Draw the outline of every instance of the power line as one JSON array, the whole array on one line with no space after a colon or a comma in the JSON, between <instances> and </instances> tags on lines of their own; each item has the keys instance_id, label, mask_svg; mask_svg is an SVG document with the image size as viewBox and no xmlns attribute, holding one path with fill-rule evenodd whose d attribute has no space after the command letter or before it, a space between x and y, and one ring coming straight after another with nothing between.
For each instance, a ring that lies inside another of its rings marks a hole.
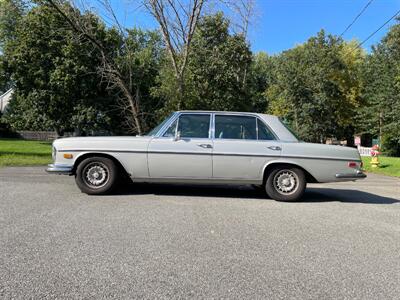
<instances>
[{"instance_id":1,"label":"power line","mask_svg":"<svg viewBox=\"0 0 400 300\"><path fill-rule=\"evenodd\" d=\"M359 43L357 47L360 47L373 36L379 31L386 25L391 21L398 15L400 14L400 10L398 11L382 25L372 33L365 39L360 43Z\"/></svg>"},{"instance_id":2,"label":"power line","mask_svg":"<svg viewBox=\"0 0 400 300\"><path fill-rule=\"evenodd\" d=\"M357 20L364 12L373 1L374 0L370 0L364 7L360 12L346 28L341 34L340 37L342 37L352 26Z\"/></svg>"}]
</instances>

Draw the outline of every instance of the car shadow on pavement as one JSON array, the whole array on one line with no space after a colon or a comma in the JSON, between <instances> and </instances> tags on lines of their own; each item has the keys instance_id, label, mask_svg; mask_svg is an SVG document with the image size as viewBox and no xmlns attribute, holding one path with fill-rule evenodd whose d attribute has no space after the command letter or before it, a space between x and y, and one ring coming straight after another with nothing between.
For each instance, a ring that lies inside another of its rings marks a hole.
<instances>
[{"instance_id":1,"label":"car shadow on pavement","mask_svg":"<svg viewBox=\"0 0 400 300\"><path fill-rule=\"evenodd\" d=\"M298 202L330 202L335 201L347 203L352 203L375 204L393 204L400 203L400 200L394 199L395 198L386 197L367 192L349 189L320 188L307 188L302 200Z\"/></svg>"},{"instance_id":2,"label":"car shadow on pavement","mask_svg":"<svg viewBox=\"0 0 400 300\"><path fill-rule=\"evenodd\" d=\"M134 184L125 185L118 190L116 194L125 195L133 195L148 194L172 196L184 196L207 197L236 198L251 199L261 199L270 200L262 189L251 186L217 185L201 185L144 183L136 183ZM351 203L378 204L391 204L400 203L400 200L395 199L357 190L345 189L323 188L311 188L306 189L302 199L295 203L329 202L338 201L336 202Z\"/></svg>"},{"instance_id":3,"label":"car shadow on pavement","mask_svg":"<svg viewBox=\"0 0 400 300\"><path fill-rule=\"evenodd\" d=\"M133 184L127 184L119 188L119 190L115 193L123 195L132 195L149 194L171 196L183 196L206 197L237 198L268 199L261 190L245 185L240 186L234 185L215 185L193 184L173 184L151 183L135 183Z\"/></svg>"}]
</instances>

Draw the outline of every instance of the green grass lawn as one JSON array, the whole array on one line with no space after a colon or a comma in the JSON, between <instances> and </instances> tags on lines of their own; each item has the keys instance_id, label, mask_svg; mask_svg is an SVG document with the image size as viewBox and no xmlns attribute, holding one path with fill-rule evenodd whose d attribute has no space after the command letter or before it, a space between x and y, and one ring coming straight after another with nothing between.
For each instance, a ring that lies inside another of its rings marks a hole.
<instances>
[{"instance_id":1,"label":"green grass lawn","mask_svg":"<svg viewBox=\"0 0 400 300\"><path fill-rule=\"evenodd\" d=\"M43 165L51 163L51 142L43 141L30 141L19 139L4 139L0 138L0 167L9 166L18 166L39 165Z\"/></svg>"},{"instance_id":2,"label":"green grass lawn","mask_svg":"<svg viewBox=\"0 0 400 300\"><path fill-rule=\"evenodd\" d=\"M362 157L363 163L363 168L366 170L364 171L380 174L392 176L400 177L400 157L385 157L381 156L379 157L379 161L380 163L379 168L372 168L371 163L370 165L371 157Z\"/></svg>"}]
</instances>

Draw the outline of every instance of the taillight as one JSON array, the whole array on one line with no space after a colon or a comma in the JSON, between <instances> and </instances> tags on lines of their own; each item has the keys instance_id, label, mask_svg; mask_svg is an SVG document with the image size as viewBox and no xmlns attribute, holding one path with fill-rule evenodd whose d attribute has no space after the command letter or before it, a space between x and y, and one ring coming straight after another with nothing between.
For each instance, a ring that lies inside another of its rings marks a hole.
<instances>
[{"instance_id":1,"label":"taillight","mask_svg":"<svg viewBox=\"0 0 400 300\"><path fill-rule=\"evenodd\" d=\"M348 167L353 168L357 167L357 163L355 162L348 162Z\"/></svg>"}]
</instances>

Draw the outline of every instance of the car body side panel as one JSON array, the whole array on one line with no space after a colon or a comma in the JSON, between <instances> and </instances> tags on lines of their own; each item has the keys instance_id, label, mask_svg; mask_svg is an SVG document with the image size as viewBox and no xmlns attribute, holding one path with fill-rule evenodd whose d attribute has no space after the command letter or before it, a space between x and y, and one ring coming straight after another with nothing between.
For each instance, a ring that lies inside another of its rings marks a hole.
<instances>
[{"instance_id":1,"label":"car body side panel","mask_svg":"<svg viewBox=\"0 0 400 300\"><path fill-rule=\"evenodd\" d=\"M353 180L355 179L342 179L336 178L335 174L352 174L356 175L358 168L351 168L347 167L347 163L343 161L339 161L319 159L292 158L287 158L281 157L280 159L272 160L267 163L264 167L260 175L263 176L265 169L270 166L274 164L288 164L298 166L306 171L316 179L316 181L320 183L329 182L344 181Z\"/></svg>"},{"instance_id":2,"label":"car body side panel","mask_svg":"<svg viewBox=\"0 0 400 300\"><path fill-rule=\"evenodd\" d=\"M74 165L76 160L83 155L91 153L98 153L111 156L118 160L128 173L133 177L149 177L147 162L147 149L151 137L91 137L89 138L68 138L56 140L53 145L57 150L56 163L63 165ZM66 153L70 153L73 155L73 159L65 159L62 155Z\"/></svg>"},{"instance_id":3,"label":"car body side panel","mask_svg":"<svg viewBox=\"0 0 400 300\"><path fill-rule=\"evenodd\" d=\"M234 179L257 180L261 179L259 175L264 165L275 158L279 158L280 154L280 143L276 141L239 140L219 139L214 139L213 162L213 178L218 179ZM273 150L267 147L276 147L277 150Z\"/></svg>"},{"instance_id":4,"label":"car body side panel","mask_svg":"<svg viewBox=\"0 0 400 300\"><path fill-rule=\"evenodd\" d=\"M149 145L148 152L148 161L149 177L154 178L180 177L181 178L212 178L212 139L194 138L183 138L179 140L175 140L171 138L153 138ZM208 145L209 148L201 147Z\"/></svg>"},{"instance_id":5,"label":"car body side panel","mask_svg":"<svg viewBox=\"0 0 400 300\"><path fill-rule=\"evenodd\" d=\"M308 172L319 182L343 181L347 179L336 178L336 174L356 174L361 168L361 160L358 152L356 149L348 147L327 145L321 144L305 143L299 142L301 143L282 143L281 162L291 163L300 166ZM355 162L358 166L351 169L348 165L349 162Z\"/></svg>"}]
</instances>

